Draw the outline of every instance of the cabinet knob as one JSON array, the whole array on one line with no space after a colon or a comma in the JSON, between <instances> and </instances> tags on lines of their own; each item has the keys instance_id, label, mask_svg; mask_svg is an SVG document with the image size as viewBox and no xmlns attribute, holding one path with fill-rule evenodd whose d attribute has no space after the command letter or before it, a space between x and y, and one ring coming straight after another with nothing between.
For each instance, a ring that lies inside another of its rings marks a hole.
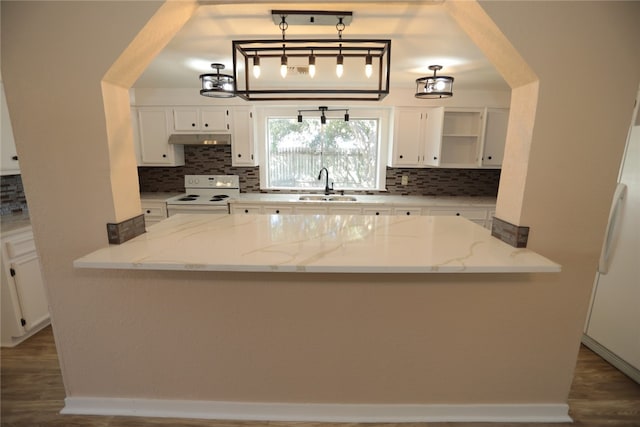
<instances>
[{"instance_id":1,"label":"cabinet knob","mask_svg":"<svg viewBox=\"0 0 640 427\"><path fill-rule=\"evenodd\" d=\"M375 212L375 215L380 215L380 213L379 212Z\"/></svg>"},{"instance_id":2,"label":"cabinet knob","mask_svg":"<svg viewBox=\"0 0 640 427\"><path fill-rule=\"evenodd\" d=\"M276 210L275 213L278 214L281 212L278 210Z\"/></svg>"},{"instance_id":3,"label":"cabinet knob","mask_svg":"<svg viewBox=\"0 0 640 427\"><path fill-rule=\"evenodd\" d=\"M435 156L432 158L435 160L439 159Z\"/></svg>"},{"instance_id":4,"label":"cabinet knob","mask_svg":"<svg viewBox=\"0 0 640 427\"><path fill-rule=\"evenodd\" d=\"M403 155L400 155L399 158L402 159L403 159Z\"/></svg>"},{"instance_id":5,"label":"cabinet knob","mask_svg":"<svg viewBox=\"0 0 640 427\"><path fill-rule=\"evenodd\" d=\"M11 159L15 161L18 161L18 157L17 155L13 155Z\"/></svg>"},{"instance_id":6,"label":"cabinet knob","mask_svg":"<svg viewBox=\"0 0 640 427\"><path fill-rule=\"evenodd\" d=\"M247 213L250 211L247 209L245 209L244 212Z\"/></svg>"},{"instance_id":7,"label":"cabinet knob","mask_svg":"<svg viewBox=\"0 0 640 427\"><path fill-rule=\"evenodd\" d=\"M194 123L193 122L191 126L194 127L197 125Z\"/></svg>"},{"instance_id":8,"label":"cabinet knob","mask_svg":"<svg viewBox=\"0 0 640 427\"><path fill-rule=\"evenodd\" d=\"M165 158L168 156L165 154L163 154L162 157Z\"/></svg>"},{"instance_id":9,"label":"cabinet knob","mask_svg":"<svg viewBox=\"0 0 640 427\"><path fill-rule=\"evenodd\" d=\"M237 157L239 157L239 158L243 156L240 154L238 154Z\"/></svg>"},{"instance_id":10,"label":"cabinet knob","mask_svg":"<svg viewBox=\"0 0 640 427\"><path fill-rule=\"evenodd\" d=\"M460 216L460 213L456 213L456 216Z\"/></svg>"},{"instance_id":11,"label":"cabinet knob","mask_svg":"<svg viewBox=\"0 0 640 427\"><path fill-rule=\"evenodd\" d=\"M146 213L149 214L152 212L150 210L146 210Z\"/></svg>"},{"instance_id":12,"label":"cabinet knob","mask_svg":"<svg viewBox=\"0 0 640 427\"><path fill-rule=\"evenodd\" d=\"M208 123L206 123L205 122L204 127L208 127Z\"/></svg>"},{"instance_id":13,"label":"cabinet knob","mask_svg":"<svg viewBox=\"0 0 640 427\"><path fill-rule=\"evenodd\" d=\"M492 158L492 156L488 156L488 159L491 160Z\"/></svg>"},{"instance_id":14,"label":"cabinet knob","mask_svg":"<svg viewBox=\"0 0 640 427\"><path fill-rule=\"evenodd\" d=\"M411 214L408 210L406 213L406 215L410 215Z\"/></svg>"}]
</instances>

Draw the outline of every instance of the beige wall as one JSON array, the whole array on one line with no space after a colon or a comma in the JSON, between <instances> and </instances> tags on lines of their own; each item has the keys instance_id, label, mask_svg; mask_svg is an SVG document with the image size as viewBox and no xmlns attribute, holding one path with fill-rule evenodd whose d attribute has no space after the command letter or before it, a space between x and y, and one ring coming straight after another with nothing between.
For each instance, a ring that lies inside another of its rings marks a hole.
<instances>
[{"instance_id":1,"label":"beige wall","mask_svg":"<svg viewBox=\"0 0 640 427\"><path fill-rule=\"evenodd\" d=\"M395 279L382 275L339 276L327 286L319 275L273 275L73 270L72 260L106 243L105 224L140 204L132 191L130 142L108 141L100 80L160 5L152 2L15 2L2 0L2 71L38 247L42 260L68 396L119 396L178 399L307 402L465 403L480 402L566 402L606 218L640 75L640 59L633 43L639 39L640 2L490 2L481 4L540 79L536 123L531 133L531 161L521 187L520 221L532 227L530 247L564 265L562 274L410 275ZM608 92L600 97L589 85L605 71L617 76ZM501 194L499 206L508 203ZM114 95L119 106L124 98Z\"/></svg>"}]
</instances>

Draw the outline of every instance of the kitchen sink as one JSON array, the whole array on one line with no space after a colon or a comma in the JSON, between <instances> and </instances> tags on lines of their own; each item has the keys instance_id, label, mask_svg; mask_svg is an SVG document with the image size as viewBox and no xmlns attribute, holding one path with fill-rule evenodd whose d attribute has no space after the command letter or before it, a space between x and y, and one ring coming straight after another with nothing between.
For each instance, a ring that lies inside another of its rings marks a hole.
<instances>
[{"instance_id":1,"label":"kitchen sink","mask_svg":"<svg viewBox=\"0 0 640 427\"><path fill-rule=\"evenodd\" d=\"M356 197L352 196L335 195L304 195L299 197L299 201L334 201L353 202L357 201Z\"/></svg>"}]
</instances>

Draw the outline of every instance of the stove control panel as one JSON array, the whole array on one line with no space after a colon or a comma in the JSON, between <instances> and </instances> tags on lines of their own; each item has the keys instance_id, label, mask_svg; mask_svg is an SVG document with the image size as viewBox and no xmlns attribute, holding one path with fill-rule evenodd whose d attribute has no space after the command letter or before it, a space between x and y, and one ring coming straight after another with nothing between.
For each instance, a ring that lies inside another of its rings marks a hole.
<instances>
[{"instance_id":1,"label":"stove control panel","mask_svg":"<svg viewBox=\"0 0 640 427\"><path fill-rule=\"evenodd\" d=\"M185 175L185 188L239 188L239 175Z\"/></svg>"}]
</instances>

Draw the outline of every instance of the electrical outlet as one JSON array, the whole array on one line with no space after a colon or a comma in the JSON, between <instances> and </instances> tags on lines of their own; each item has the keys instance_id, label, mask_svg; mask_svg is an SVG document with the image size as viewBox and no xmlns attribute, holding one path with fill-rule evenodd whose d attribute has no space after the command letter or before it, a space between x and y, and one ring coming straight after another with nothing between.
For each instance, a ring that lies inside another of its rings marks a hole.
<instances>
[{"instance_id":1,"label":"electrical outlet","mask_svg":"<svg viewBox=\"0 0 640 427\"><path fill-rule=\"evenodd\" d=\"M405 186L408 185L408 177L407 175L403 175L401 178L401 185Z\"/></svg>"}]
</instances>

